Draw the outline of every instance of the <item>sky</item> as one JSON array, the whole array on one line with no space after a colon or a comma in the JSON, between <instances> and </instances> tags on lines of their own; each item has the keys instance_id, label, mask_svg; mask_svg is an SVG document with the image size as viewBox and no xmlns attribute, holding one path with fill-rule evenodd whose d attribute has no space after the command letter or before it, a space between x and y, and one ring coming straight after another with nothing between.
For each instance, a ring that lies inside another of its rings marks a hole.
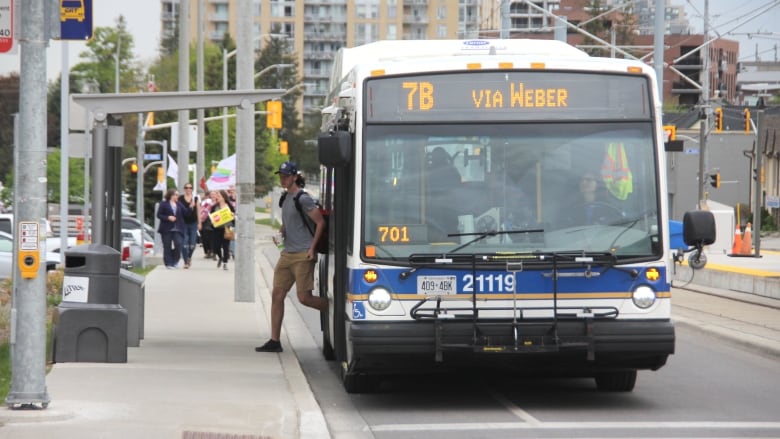
<instances>
[{"instance_id":1,"label":"sky","mask_svg":"<svg viewBox=\"0 0 780 439\"><path fill-rule=\"evenodd\" d=\"M760 59L764 61L780 60L780 0L709 0L710 20L711 29L725 38L740 41L740 61L754 60L757 46ZM157 57L160 38L160 14L161 8L159 0L93 0L94 13L93 18L94 26L114 26L117 18L120 14L124 16L128 24L129 32L134 36L135 52L139 61L148 64ZM695 33L700 33L703 29L703 16L705 0L672 0L672 4L685 6L687 17ZM62 68L62 44L58 41L51 41L47 53L47 77L51 80L57 78ZM0 54L0 76L19 69L19 53L15 55ZM87 48L84 42L68 42L71 67L79 62L78 54ZM755 35L749 38L748 33L755 34L760 33L766 35ZM753 11L761 11L756 18Z\"/></svg>"},{"instance_id":2,"label":"sky","mask_svg":"<svg viewBox=\"0 0 780 439\"><path fill-rule=\"evenodd\" d=\"M709 0L710 33L713 37L717 35L723 38L740 41L739 61L752 61L756 59L756 51L761 61L780 61L780 0ZM705 0L673 0L672 4L685 6L686 13L693 33L702 33L704 25L704 12Z\"/></svg>"}]
</instances>

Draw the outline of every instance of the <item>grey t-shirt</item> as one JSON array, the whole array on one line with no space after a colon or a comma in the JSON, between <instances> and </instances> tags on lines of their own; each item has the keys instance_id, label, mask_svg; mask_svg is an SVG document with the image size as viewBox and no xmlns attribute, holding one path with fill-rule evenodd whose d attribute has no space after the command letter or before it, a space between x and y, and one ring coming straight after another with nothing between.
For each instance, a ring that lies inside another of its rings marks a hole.
<instances>
[{"instance_id":1,"label":"grey t-shirt","mask_svg":"<svg viewBox=\"0 0 780 439\"><path fill-rule=\"evenodd\" d=\"M294 197L299 193L288 193L282 206L282 221L285 229L284 250L291 253L300 252L307 252L311 245L313 238L312 234L316 229L316 225L312 222L308 223L312 231L311 233L304 223L300 213L296 210ZM308 217L308 212L317 207L316 204L309 194L304 192L300 196L299 200L304 216Z\"/></svg>"}]
</instances>

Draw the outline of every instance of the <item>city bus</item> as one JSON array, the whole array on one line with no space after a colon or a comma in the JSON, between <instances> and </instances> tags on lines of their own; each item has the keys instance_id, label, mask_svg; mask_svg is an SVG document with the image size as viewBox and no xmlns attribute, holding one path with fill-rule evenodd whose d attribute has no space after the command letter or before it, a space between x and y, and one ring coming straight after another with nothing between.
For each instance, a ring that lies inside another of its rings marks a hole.
<instances>
[{"instance_id":1,"label":"city bus","mask_svg":"<svg viewBox=\"0 0 780 439\"><path fill-rule=\"evenodd\" d=\"M317 283L321 294L329 298L329 308L322 318L324 356L339 362L345 388L349 393L374 391L387 375L460 370L473 367L591 377L600 391L632 391L639 370L659 370L675 350L675 334L671 314L671 281L674 262L669 246L664 146L656 79L652 68L639 61L590 57L578 49L556 40L485 40L381 41L337 52L317 147L322 170L321 202L328 215L328 253L320 256ZM693 211L684 222L686 244L699 247L714 240L714 222L708 212Z\"/></svg>"}]
</instances>

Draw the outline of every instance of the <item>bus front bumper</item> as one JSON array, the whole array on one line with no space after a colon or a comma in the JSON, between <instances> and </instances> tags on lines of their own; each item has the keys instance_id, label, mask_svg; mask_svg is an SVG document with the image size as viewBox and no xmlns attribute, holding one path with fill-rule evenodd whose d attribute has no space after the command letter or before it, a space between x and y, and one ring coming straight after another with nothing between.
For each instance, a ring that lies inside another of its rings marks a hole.
<instances>
[{"instance_id":1,"label":"bus front bumper","mask_svg":"<svg viewBox=\"0 0 780 439\"><path fill-rule=\"evenodd\" d=\"M674 327L670 320L628 320L608 319L603 321L583 320L545 321L514 323L510 321L479 322L463 321L368 322L356 321L347 322L347 334L353 358L365 363L379 364L407 361L411 358L426 359L442 364L496 361L530 367L547 368L555 364L580 364L596 370L613 369L657 369L664 365L668 356L674 353L675 339Z\"/></svg>"}]
</instances>

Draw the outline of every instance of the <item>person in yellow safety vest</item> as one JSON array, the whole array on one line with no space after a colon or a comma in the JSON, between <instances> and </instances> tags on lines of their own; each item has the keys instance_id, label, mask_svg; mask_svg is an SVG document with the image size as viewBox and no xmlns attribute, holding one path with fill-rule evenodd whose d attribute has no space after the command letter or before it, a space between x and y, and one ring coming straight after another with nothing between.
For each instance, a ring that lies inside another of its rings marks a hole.
<instances>
[{"instance_id":1,"label":"person in yellow safety vest","mask_svg":"<svg viewBox=\"0 0 780 439\"><path fill-rule=\"evenodd\" d=\"M626 200L633 190L633 176L628 164L625 148L622 143L611 143L607 146L602 166L601 173L602 179L608 191L616 198L620 200Z\"/></svg>"}]
</instances>

